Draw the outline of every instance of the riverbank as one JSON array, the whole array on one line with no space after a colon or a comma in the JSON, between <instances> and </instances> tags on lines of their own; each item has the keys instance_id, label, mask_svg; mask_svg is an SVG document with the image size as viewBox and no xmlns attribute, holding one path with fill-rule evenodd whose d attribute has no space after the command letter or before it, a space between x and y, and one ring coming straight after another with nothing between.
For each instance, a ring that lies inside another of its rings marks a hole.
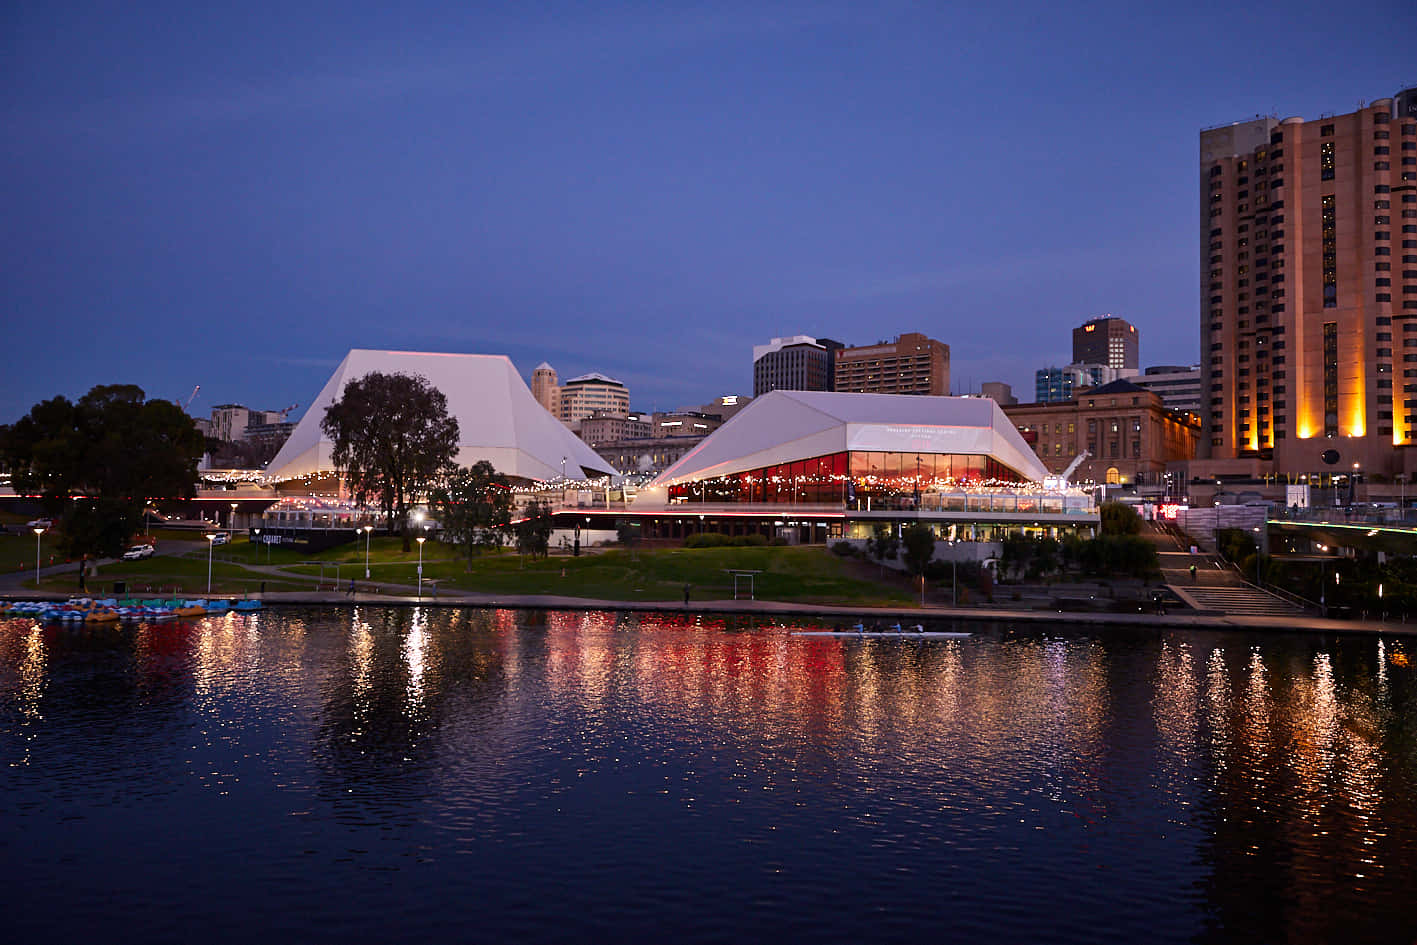
<instances>
[{"instance_id":1,"label":"riverbank","mask_svg":"<svg viewBox=\"0 0 1417 945\"><path fill-rule=\"evenodd\" d=\"M1214 631L1237 630L1284 633L1379 634L1417 637L1417 624L1394 620L1357 620L1202 614L1175 608L1164 613L1097 613L984 606L957 607L925 606L890 606L872 607L738 599L693 600L687 606L681 601L623 601L549 595L515 595L444 591L420 596L413 593L374 593L362 589L353 594L340 591L269 592L261 598L267 607L310 607L347 608L363 605L445 608L469 607L584 611L613 610L703 615L719 614L817 618L849 626L858 622L880 626L949 623L1064 624L1122 628L1157 628ZM64 600L68 595L10 591L5 597L17 600Z\"/></svg>"}]
</instances>

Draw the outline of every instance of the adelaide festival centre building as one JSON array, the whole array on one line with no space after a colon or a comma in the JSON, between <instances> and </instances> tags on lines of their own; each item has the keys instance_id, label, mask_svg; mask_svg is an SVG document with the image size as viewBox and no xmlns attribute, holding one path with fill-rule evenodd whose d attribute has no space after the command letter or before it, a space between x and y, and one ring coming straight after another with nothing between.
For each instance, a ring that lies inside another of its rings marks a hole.
<instances>
[{"instance_id":1,"label":"adelaide festival centre building","mask_svg":"<svg viewBox=\"0 0 1417 945\"><path fill-rule=\"evenodd\" d=\"M417 374L446 396L448 411L458 421L459 441L455 463L465 467L485 459L517 485L528 486L559 480L580 481L611 476L615 471L586 444L539 404L507 356L351 349L267 468L266 481L282 499L263 515L266 530L325 528L337 530L353 529L368 519L369 512L346 501L332 457L333 444L319 426L329 406L341 396L346 384L371 372Z\"/></svg>"},{"instance_id":2,"label":"adelaide festival centre building","mask_svg":"<svg viewBox=\"0 0 1417 945\"><path fill-rule=\"evenodd\" d=\"M941 540L997 541L1007 533L1049 534L1097 528L1098 516L1092 496L1051 475L993 399L777 390L759 397L639 492L628 511L644 538L679 538L702 531L730 534L763 534L803 542L867 538L883 525L896 530L919 522L930 526Z\"/></svg>"}]
</instances>

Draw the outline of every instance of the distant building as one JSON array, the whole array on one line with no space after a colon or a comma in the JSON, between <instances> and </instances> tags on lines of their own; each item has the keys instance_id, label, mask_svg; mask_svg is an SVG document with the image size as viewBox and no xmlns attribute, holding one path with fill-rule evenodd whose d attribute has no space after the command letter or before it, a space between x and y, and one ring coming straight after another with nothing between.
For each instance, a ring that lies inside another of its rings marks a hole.
<instances>
[{"instance_id":1,"label":"distant building","mask_svg":"<svg viewBox=\"0 0 1417 945\"><path fill-rule=\"evenodd\" d=\"M619 381L598 373L590 373L572 379L560 388L557 400L557 415L561 422L569 426L576 422L593 416L597 413L625 415L629 413L630 396L627 388Z\"/></svg>"},{"instance_id":2,"label":"distant building","mask_svg":"<svg viewBox=\"0 0 1417 945\"><path fill-rule=\"evenodd\" d=\"M1012 392L1011 385L1001 382L985 382L980 384L980 396L988 398L993 400L1001 405L1010 405L1018 403L1018 399Z\"/></svg>"},{"instance_id":3,"label":"distant building","mask_svg":"<svg viewBox=\"0 0 1417 945\"><path fill-rule=\"evenodd\" d=\"M581 439L595 449L601 443L638 439L646 439L651 436L653 427L652 423L638 415L631 415L612 413L602 413L580 420L577 432Z\"/></svg>"},{"instance_id":4,"label":"distant building","mask_svg":"<svg viewBox=\"0 0 1417 945\"><path fill-rule=\"evenodd\" d=\"M282 423L286 420L286 411L273 411L251 410L239 404L223 404L215 406L212 410L210 421L210 436L225 442L235 442L247 439L248 427Z\"/></svg>"},{"instance_id":5,"label":"distant building","mask_svg":"<svg viewBox=\"0 0 1417 945\"><path fill-rule=\"evenodd\" d=\"M686 413L698 413L717 417L725 422L730 419L751 402L753 398L745 395L730 395L721 396L706 404L683 407L677 412Z\"/></svg>"},{"instance_id":6,"label":"distant building","mask_svg":"<svg viewBox=\"0 0 1417 945\"><path fill-rule=\"evenodd\" d=\"M532 373L530 389L534 398L549 412L554 416L559 416L559 384L557 372L547 362L542 362Z\"/></svg>"},{"instance_id":7,"label":"distant building","mask_svg":"<svg viewBox=\"0 0 1417 945\"><path fill-rule=\"evenodd\" d=\"M868 346L844 348L836 353L834 390L839 392L930 395L943 396L949 393L950 354L948 345L919 333L906 333L898 336L894 342Z\"/></svg>"},{"instance_id":8,"label":"distant building","mask_svg":"<svg viewBox=\"0 0 1417 945\"><path fill-rule=\"evenodd\" d=\"M1101 364L1121 372L1136 372L1139 368L1139 335L1135 326L1123 319L1110 315L1105 315L1088 321L1074 330L1072 337L1072 359L1074 364Z\"/></svg>"},{"instance_id":9,"label":"distant building","mask_svg":"<svg viewBox=\"0 0 1417 945\"><path fill-rule=\"evenodd\" d=\"M1041 369L1035 372L1035 403L1049 403L1070 400L1078 390L1101 385L1119 379L1119 371L1106 365L1100 364L1073 363L1060 368L1052 367Z\"/></svg>"},{"instance_id":10,"label":"distant building","mask_svg":"<svg viewBox=\"0 0 1417 945\"><path fill-rule=\"evenodd\" d=\"M1185 411L1199 416L1201 412L1201 371L1198 365L1180 366L1169 365L1148 367L1143 375L1130 378L1132 382L1143 388L1155 391L1162 397L1163 403L1169 409Z\"/></svg>"},{"instance_id":11,"label":"distant building","mask_svg":"<svg viewBox=\"0 0 1417 945\"><path fill-rule=\"evenodd\" d=\"M839 342L802 335L783 338L773 338L769 344L754 346L754 398L774 390L832 390L836 355L844 346Z\"/></svg>"},{"instance_id":12,"label":"distant building","mask_svg":"<svg viewBox=\"0 0 1417 945\"><path fill-rule=\"evenodd\" d=\"M255 424L248 424L243 439L250 443L263 447L273 456L291 435L298 423L289 421L267 423Z\"/></svg>"},{"instance_id":13,"label":"distant building","mask_svg":"<svg viewBox=\"0 0 1417 945\"><path fill-rule=\"evenodd\" d=\"M1003 410L1036 454L1054 474L1062 472L1084 448L1092 455L1071 475L1072 481L1117 484L1159 484L1169 462L1193 459L1200 426L1198 418L1165 408L1159 395L1123 378L1085 391L1065 401L1014 405Z\"/></svg>"}]
</instances>

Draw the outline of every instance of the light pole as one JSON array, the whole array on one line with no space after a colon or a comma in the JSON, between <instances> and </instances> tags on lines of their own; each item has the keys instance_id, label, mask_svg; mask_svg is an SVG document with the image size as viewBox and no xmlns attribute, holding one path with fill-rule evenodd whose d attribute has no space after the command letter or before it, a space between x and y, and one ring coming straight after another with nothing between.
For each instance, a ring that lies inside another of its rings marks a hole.
<instances>
[{"instance_id":1,"label":"light pole","mask_svg":"<svg viewBox=\"0 0 1417 945\"><path fill-rule=\"evenodd\" d=\"M43 527L34 527L33 530L36 536L36 566L35 575L36 589L38 589L40 581L41 541L41 537L45 530Z\"/></svg>"},{"instance_id":2,"label":"light pole","mask_svg":"<svg viewBox=\"0 0 1417 945\"><path fill-rule=\"evenodd\" d=\"M235 517L238 507L238 503L230 502L231 514L228 527L228 531L231 532L234 539L235 525Z\"/></svg>"},{"instance_id":3,"label":"light pole","mask_svg":"<svg viewBox=\"0 0 1417 945\"><path fill-rule=\"evenodd\" d=\"M204 536L209 541L209 561L207 585L207 595L210 596L211 592L212 570L212 554L215 542L216 535L213 533L209 533Z\"/></svg>"},{"instance_id":4,"label":"light pole","mask_svg":"<svg viewBox=\"0 0 1417 945\"><path fill-rule=\"evenodd\" d=\"M365 575L366 581L370 579L369 556L370 542L373 526L371 525L365 525L362 529L366 534L366 562Z\"/></svg>"},{"instance_id":5,"label":"light pole","mask_svg":"<svg viewBox=\"0 0 1417 945\"><path fill-rule=\"evenodd\" d=\"M421 589L423 570L423 546L426 539L424 536L419 536L416 540L419 546L419 559L417 575L418 579L417 596L421 601Z\"/></svg>"}]
</instances>

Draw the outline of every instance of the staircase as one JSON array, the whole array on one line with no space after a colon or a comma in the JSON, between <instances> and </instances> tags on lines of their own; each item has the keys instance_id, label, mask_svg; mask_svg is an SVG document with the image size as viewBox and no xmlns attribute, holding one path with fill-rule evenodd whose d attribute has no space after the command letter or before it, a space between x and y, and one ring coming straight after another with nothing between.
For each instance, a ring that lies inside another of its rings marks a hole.
<instances>
[{"instance_id":1,"label":"staircase","mask_svg":"<svg viewBox=\"0 0 1417 945\"><path fill-rule=\"evenodd\" d=\"M1296 603L1248 583L1231 566L1221 566L1216 558L1207 554L1190 554L1187 545L1175 535L1154 527L1144 532L1157 546L1163 578L1172 592L1193 609L1242 616L1303 616L1308 612Z\"/></svg>"}]
</instances>

